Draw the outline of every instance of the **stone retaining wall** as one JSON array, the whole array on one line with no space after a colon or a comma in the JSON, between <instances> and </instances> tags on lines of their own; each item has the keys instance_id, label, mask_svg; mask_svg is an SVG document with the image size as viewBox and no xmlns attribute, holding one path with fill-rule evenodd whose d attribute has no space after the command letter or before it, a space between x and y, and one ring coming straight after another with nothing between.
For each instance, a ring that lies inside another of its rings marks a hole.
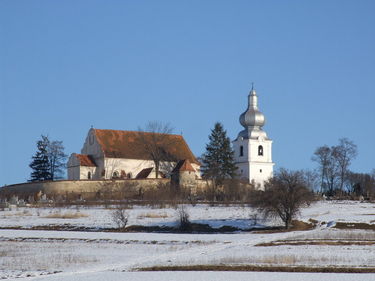
<instances>
[{"instance_id":1,"label":"stone retaining wall","mask_svg":"<svg viewBox=\"0 0 375 281\"><path fill-rule=\"evenodd\" d=\"M122 196L131 197L141 193L143 191L155 188L161 185L168 185L171 181L168 179L129 179L125 180L84 180L70 181L68 180L56 181L34 182L17 184L13 185L5 186L0 189L0 197L8 199L14 196L26 199L37 194L45 194L47 198L63 196L64 197L83 197L83 198L96 196L96 197L111 193L122 193Z\"/></svg>"}]
</instances>

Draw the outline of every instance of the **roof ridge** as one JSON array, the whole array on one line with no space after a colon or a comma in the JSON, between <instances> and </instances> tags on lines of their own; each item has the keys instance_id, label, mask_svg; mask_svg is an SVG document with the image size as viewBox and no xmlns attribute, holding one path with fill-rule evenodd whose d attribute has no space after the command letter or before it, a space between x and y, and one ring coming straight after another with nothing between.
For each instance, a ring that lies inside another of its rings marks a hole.
<instances>
[{"instance_id":1,"label":"roof ridge","mask_svg":"<svg viewBox=\"0 0 375 281\"><path fill-rule=\"evenodd\" d=\"M173 136L183 137L183 135L179 134L168 133L154 132L142 131L130 130L126 130L108 129L101 129L93 128L93 130L98 131L111 131L122 132L137 133L154 134L168 135Z\"/></svg>"}]
</instances>

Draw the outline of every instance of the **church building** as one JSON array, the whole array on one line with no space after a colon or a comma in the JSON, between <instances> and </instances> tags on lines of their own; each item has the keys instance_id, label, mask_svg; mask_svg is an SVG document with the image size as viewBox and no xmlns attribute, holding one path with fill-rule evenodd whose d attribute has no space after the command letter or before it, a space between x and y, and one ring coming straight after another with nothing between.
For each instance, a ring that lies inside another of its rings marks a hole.
<instances>
[{"instance_id":1,"label":"church building","mask_svg":"<svg viewBox=\"0 0 375 281\"><path fill-rule=\"evenodd\" d=\"M190 173L193 173L198 179L200 176L200 164L181 135L152 133L145 132L114 130L104 130L91 128L89 131L80 154L73 153L68 160L68 180L74 180L91 179L95 180L104 179L127 179L156 178L155 163L152 155L156 153L164 155L159 158L164 160L160 162L158 177L169 177L179 161L185 160L189 163Z\"/></svg>"},{"instance_id":2,"label":"church building","mask_svg":"<svg viewBox=\"0 0 375 281\"><path fill-rule=\"evenodd\" d=\"M237 173L240 179L242 179L254 184L257 188L264 189L264 182L269 179L273 175L272 148L272 140L268 138L266 133L262 128L265 124L265 116L258 109L258 97L256 91L252 88L248 96L248 107L246 111L239 116L240 123L244 128L233 142L233 146L235 154L235 163L238 168Z\"/></svg>"}]
</instances>

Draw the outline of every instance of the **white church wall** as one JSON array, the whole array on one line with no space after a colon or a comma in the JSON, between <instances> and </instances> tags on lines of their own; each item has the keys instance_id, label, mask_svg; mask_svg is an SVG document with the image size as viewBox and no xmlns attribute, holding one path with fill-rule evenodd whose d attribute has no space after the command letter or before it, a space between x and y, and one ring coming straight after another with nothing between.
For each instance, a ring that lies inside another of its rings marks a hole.
<instances>
[{"instance_id":1,"label":"white church wall","mask_svg":"<svg viewBox=\"0 0 375 281\"><path fill-rule=\"evenodd\" d=\"M69 158L67 165L68 169L68 180L79 180L80 178L80 165L79 161L73 152Z\"/></svg>"},{"instance_id":2,"label":"white church wall","mask_svg":"<svg viewBox=\"0 0 375 281\"><path fill-rule=\"evenodd\" d=\"M112 178L115 172L117 172L120 177L121 175L121 171L124 171L128 176L129 172L131 174L131 178L135 178L139 172L140 172L144 169L152 167L154 167L154 162L151 160L126 159L118 158L105 158L105 178L108 179ZM161 168L161 172L165 172L166 171Z\"/></svg>"},{"instance_id":3,"label":"white church wall","mask_svg":"<svg viewBox=\"0 0 375 281\"><path fill-rule=\"evenodd\" d=\"M79 173L80 179L94 179L95 177L96 167L81 166L80 169Z\"/></svg>"}]
</instances>

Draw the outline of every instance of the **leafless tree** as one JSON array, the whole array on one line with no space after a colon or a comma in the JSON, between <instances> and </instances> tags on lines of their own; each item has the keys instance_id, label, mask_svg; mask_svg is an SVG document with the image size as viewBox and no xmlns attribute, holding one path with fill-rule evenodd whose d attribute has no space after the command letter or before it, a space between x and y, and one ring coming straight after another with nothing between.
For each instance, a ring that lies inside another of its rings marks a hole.
<instances>
[{"instance_id":1,"label":"leafless tree","mask_svg":"<svg viewBox=\"0 0 375 281\"><path fill-rule=\"evenodd\" d=\"M363 196L367 198L371 198L375 196L375 175L368 174L364 173L359 173L349 172L347 175L347 180L346 180L348 191L353 194L357 196Z\"/></svg>"},{"instance_id":2,"label":"leafless tree","mask_svg":"<svg viewBox=\"0 0 375 281\"><path fill-rule=\"evenodd\" d=\"M310 204L314 199L314 193L306 187L305 177L303 171L289 171L285 169L280 169L265 185L265 191L257 190L253 191L251 198L251 205L256 208L267 217L279 217L285 224L285 229L289 228L293 219L302 207Z\"/></svg>"},{"instance_id":3,"label":"leafless tree","mask_svg":"<svg viewBox=\"0 0 375 281\"><path fill-rule=\"evenodd\" d=\"M325 190L325 180L327 176L328 170L331 163L331 148L325 145L324 146L318 147L315 151L313 155L312 160L318 163L319 167L321 182L321 192L322 194Z\"/></svg>"},{"instance_id":4,"label":"leafless tree","mask_svg":"<svg viewBox=\"0 0 375 281\"><path fill-rule=\"evenodd\" d=\"M345 138L341 138L337 146L333 146L329 147L325 145L317 148L314 153L312 160L318 163L321 182L321 191L331 196L334 195L336 189L343 191L344 184L346 180L351 162L357 155L357 146L351 141Z\"/></svg>"},{"instance_id":5,"label":"leafless tree","mask_svg":"<svg viewBox=\"0 0 375 281\"><path fill-rule=\"evenodd\" d=\"M351 141L346 138L343 138L339 140L339 145L335 146L333 149L333 155L335 160L336 160L339 171L339 186L340 190L343 190L344 185L347 175L349 171L348 169L350 165L352 160L356 158L357 154L357 146Z\"/></svg>"},{"instance_id":6,"label":"leafless tree","mask_svg":"<svg viewBox=\"0 0 375 281\"><path fill-rule=\"evenodd\" d=\"M175 138L170 137L170 135L173 131L173 128L168 124L164 124L160 122L156 121L151 121L146 125L144 129L139 128L139 132L137 136L139 140L143 145L146 152L154 163L156 178L160 177L160 170L171 171L172 167L171 162L176 162L177 160L174 155L170 153L170 149L176 142Z\"/></svg>"}]
</instances>

